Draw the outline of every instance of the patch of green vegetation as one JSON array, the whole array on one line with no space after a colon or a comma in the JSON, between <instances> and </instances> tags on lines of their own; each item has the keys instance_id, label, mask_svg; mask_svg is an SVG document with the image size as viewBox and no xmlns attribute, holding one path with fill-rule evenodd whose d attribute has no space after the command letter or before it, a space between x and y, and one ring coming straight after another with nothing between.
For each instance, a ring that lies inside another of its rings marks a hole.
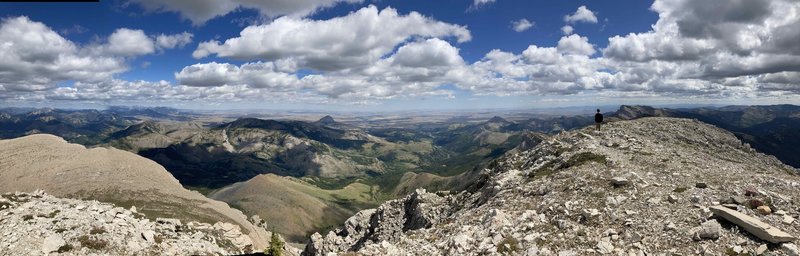
<instances>
[{"instance_id":1,"label":"patch of green vegetation","mask_svg":"<svg viewBox=\"0 0 800 256\"><path fill-rule=\"evenodd\" d=\"M555 152L553 153L556 157L560 156L564 153L570 150L570 148L566 147L557 146Z\"/></svg>"},{"instance_id":2,"label":"patch of green vegetation","mask_svg":"<svg viewBox=\"0 0 800 256\"><path fill-rule=\"evenodd\" d=\"M590 152L581 152L570 157L567 161L563 163L559 163L558 161L550 161L546 163L540 167L536 170L530 173L528 178L532 180L551 175L561 170L566 169L572 167L583 165L590 162L594 162L599 163L605 165L607 164L607 157L604 155L595 154ZM558 151L561 149L557 149L557 153Z\"/></svg>"},{"instance_id":3,"label":"patch of green vegetation","mask_svg":"<svg viewBox=\"0 0 800 256\"><path fill-rule=\"evenodd\" d=\"M205 196L207 196L211 194L217 190L217 189L207 187L199 186L182 186L186 189L196 191L204 195Z\"/></svg>"},{"instance_id":4,"label":"patch of green vegetation","mask_svg":"<svg viewBox=\"0 0 800 256\"><path fill-rule=\"evenodd\" d=\"M74 249L72 245L68 244L67 244L60 246L57 251L59 253L63 253L71 251L73 249Z\"/></svg>"},{"instance_id":5,"label":"patch of green vegetation","mask_svg":"<svg viewBox=\"0 0 800 256\"><path fill-rule=\"evenodd\" d=\"M551 161L549 162L548 162L544 165L536 170L531 172L529 175L529 179L535 179L548 176L560 170L560 167L554 162L556 161Z\"/></svg>"},{"instance_id":6,"label":"patch of green vegetation","mask_svg":"<svg viewBox=\"0 0 800 256\"><path fill-rule=\"evenodd\" d=\"M680 193L686 192L685 191L689 188L685 187L678 187L674 189L673 192Z\"/></svg>"},{"instance_id":7,"label":"patch of green vegetation","mask_svg":"<svg viewBox=\"0 0 800 256\"><path fill-rule=\"evenodd\" d=\"M575 166L579 166L585 164L589 162L596 162L602 164L607 164L607 159L605 155L601 155L588 152L581 152L570 157L570 158L561 168L567 168Z\"/></svg>"},{"instance_id":8,"label":"patch of green vegetation","mask_svg":"<svg viewBox=\"0 0 800 256\"><path fill-rule=\"evenodd\" d=\"M52 212L47 215L48 218L54 218L59 212L60 214L60 210L56 210Z\"/></svg>"},{"instance_id":9,"label":"patch of green vegetation","mask_svg":"<svg viewBox=\"0 0 800 256\"><path fill-rule=\"evenodd\" d=\"M516 254L519 248L519 242L516 238L509 236L505 238L497 245L497 252L503 255L511 255Z\"/></svg>"},{"instance_id":10,"label":"patch of green vegetation","mask_svg":"<svg viewBox=\"0 0 800 256\"><path fill-rule=\"evenodd\" d=\"M280 239L275 231L273 230L271 238L269 245L269 248L265 250L265 254L272 256L282 256L283 254L284 242L280 240Z\"/></svg>"},{"instance_id":11,"label":"patch of green vegetation","mask_svg":"<svg viewBox=\"0 0 800 256\"><path fill-rule=\"evenodd\" d=\"M241 205L237 203L233 202L229 202L227 203L231 208L239 210L244 212L245 208ZM244 202L247 200L241 200Z\"/></svg>"},{"instance_id":12,"label":"patch of green vegetation","mask_svg":"<svg viewBox=\"0 0 800 256\"><path fill-rule=\"evenodd\" d=\"M108 245L107 241L94 237L86 235L78 236L78 240L81 244L84 247L95 250L99 250L104 248Z\"/></svg>"},{"instance_id":13,"label":"patch of green vegetation","mask_svg":"<svg viewBox=\"0 0 800 256\"><path fill-rule=\"evenodd\" d=\"M329 190L341 189L352 183L353 183L359 180L359 177L336 178L328 178L316 176L309 176L302 179L322 189Z\"/></svg>"},{"instance_id":14,"label":"patch of green vegetation","mask_svg":"<svg viewBox=\"0 0 800 256\"><path fill-rule=\"evenodd\" d=\"M91 235L100 234L106 233L106 229L101 226L93 226L90 232Z\"/></svg>"},{"instance_id":15,"label":"patch of green vegetation","mask_svg":"<svg viewBox=\"0 0 800 256\"><path fill-rule=\"evenodd\" d=\"M602 191L594 191L596 192L592 192L590 195L596 198L605 198L606 193Z\"/></svg>"}]
</instances>

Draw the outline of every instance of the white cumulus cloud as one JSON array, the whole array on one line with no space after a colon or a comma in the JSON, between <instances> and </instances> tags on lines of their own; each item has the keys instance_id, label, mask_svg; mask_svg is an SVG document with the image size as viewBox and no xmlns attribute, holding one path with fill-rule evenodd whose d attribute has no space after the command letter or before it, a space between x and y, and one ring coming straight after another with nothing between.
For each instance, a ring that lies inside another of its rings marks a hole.
<instances>
[{"instance_id":1,"label":"white cumulus cloud","mask_svg":"<svg viewBox=\"0 0 800 256\"><path fill-rule=\"evenodd\" d=\"M584 22L591 23L596 23L599 21L598 20L593 11L592 11L585 6L580 6L573 14L567 15L564 17L564 21L568 23Z\"/></svg>"},{"instance_id":2,"label":"white cumulus cloud","mask_svg":"<svg viewBox=\"0 0 800 256\"><path fill-rule=\"evenodd\" d=\"M286 15L296 17L303 17L312 14L321 9L329 8L341 3L359 3L364 0L272 0L264 1L242 0L132 0L132 2L138 4L149 11L176 12L196 25L200 25L213 18L223 16L234 11L244 9L250 9L258 11L263 16L272 18Z\"/></svg>"},{"instance_id":3,"label":"white cumulus cloud","mask_svg":"<svg viewBox=\"0 0 800 256\"><path fill-rule=\"evenodd\" d=\"M473 0L473 3L471 7L469 8L475 9L480 7L483 6L496 2L496 0Z\"/></svg>"},{"instance_id":4,"label":"white cumulus cloud","mask_svg":"<svg viewBox=\"0 0 800 256\"><path fill-rule=\"evenodd\" d=\"M419 37L427 38L434 37L455 37L459 43L471 40L470 31L465 27L438 21L414 12L404 15L399 14L395 9L387 8L380 11L374 6L368 6L345 16L321 21L288 17L282 17L267 25L250 26L242 30L239 37L228 39L224 42L210 41L201 43L193 53L194 58L202 58L210 55L241 60L261 60L266 61L289 60L301 67L318 70L331 71L363 67L390 53L398 45L412 38Z\"/></svg>"},{"instance_id":5,"label":"white cumulus cloud","mask_svg":"<svg viewBox=\"0 0 800 256\"><path fill-rule=\"evenodd\" d=\"M87 81L98 81L110 78L115 74L124 72L127 68L123 60L114 56L97 55L83 53L87 50L64 38L43 23L32 21L26 16L3 19L0 23L0 81L1 91L10 91L21 90L25 91L50 89L55 87L57 82L66 80ZM146 45L144 49L138 47L135 51L147 51ZM120 52L124 55L130 52Z\"/></svg>"},{"instance_id":6,"label":"white cumulus cloud","mask_svg":"<svg viewBox=\"0 0 800 256\"><path fill-rule=\"evenodd\" d=\"M526 19L521 19L516 21L512 21L512 26L513 30L517 32L521 32L525 31L529 29L535 25L535 23L530 21Z\"/></svg>"},{"instance_id":7,"label":"white cumulus cloud","mask_svg":"<svg viewBox=\"0 0 800 256\"><path fill-rule=\"evenodd\" d=\"M561 30L564 35L569 35L573 33L574 32L574 28L573 27L569 25L566 25L562 27Z\"/></svg>"},{"instance_id":8,"label":"white cumulus cloud","mask_svg":"<svg viewBox=\"0 0 800 256\"><path fill-rule=\"evenodd\" d=\"M160 48L164 49L181 48L192 42L193 34L186 32L182 32L182 33L171 35L160 34L157 36L155 38L156 45Z\"/></svg>"},{"instance_id":9,"label":"white cumulus cloud","mask_svg":"<svg viewBox=\"0 0 800 256\"><path fill-rule=\"evenodd\" d=\"M557 48L560 52L571 54L590 55L594 54L595 50L593 45L589 43L588 38L580 36L576 34L572 34L561 38L558 43Z\"/></svg>"},{"instance_id":10,"label":"white cumulus cloud","mask_svg":"<svg viewBox=\"0 0 800 256\"><path fill-rule=\"evenodd\" d=\"M143 30L136 30L124 28L119 28L108 37L108 42L106 45L102 46L104 51L109 54L125 56L134 56L155 53L155 45L152 39L145 34Z\"/></svg>"}]
</instances>

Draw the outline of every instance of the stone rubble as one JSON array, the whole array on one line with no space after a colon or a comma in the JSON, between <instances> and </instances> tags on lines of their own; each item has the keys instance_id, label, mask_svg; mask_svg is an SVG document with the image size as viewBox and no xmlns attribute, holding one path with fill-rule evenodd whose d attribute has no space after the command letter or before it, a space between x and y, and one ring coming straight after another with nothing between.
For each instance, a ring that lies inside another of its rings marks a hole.
<instances>
[{"instance_id":1,"label":"stone rubble","mask_svg":"<svg viewBox=\"0 0 800 256\"><path fill-rule=\"evenodd\" d=\"M358 212L339 228L324 234L314 233L302 255L338 255L350 252L356 255L671 255L730 255L734 254L797 255L797 246L790 242L770 245L715 212L720 208L749 216L789 234L800 234L800 226L793 220L787 223L785 216L797 217L800 213L796 200L800 197L798 170L785 165L773 157L756 152L727 131L693 120L668 118L644 118L635 120L608 123L598 132L592 127L559 134L548 139L535 148L513 152L489 164L467 190L443 196L420 189L403 198L386 202L377 208ZM757 213L757 206L768 205L774 214L762 215Z\"/></svg>"},{"instance_id":2,"label":"stone rubble","mask_svg":"<svg viewBox=\"0 0 800 256\"><path fill-rule=\"evenodd\" d=\"M2 195L0 214L0 255L50 255L62 253L69 255L227 255L253 252L253 245L248 235L242 234L238 225L219 222L213 225L195 222L183 223L179 219L157 218L153 221L136 212L134 206L129 210L106 203L54 197L39 190L32 193L6 193ZM293 251L287 255L297 254Z\"/></svg>"}]
</instances>

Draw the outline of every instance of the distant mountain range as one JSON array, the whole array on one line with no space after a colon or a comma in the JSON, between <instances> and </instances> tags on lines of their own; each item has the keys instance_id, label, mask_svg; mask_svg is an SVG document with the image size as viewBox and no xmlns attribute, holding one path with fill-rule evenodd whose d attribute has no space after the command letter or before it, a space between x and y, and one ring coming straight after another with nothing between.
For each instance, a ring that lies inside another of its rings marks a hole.
<instances>
[{"instance_id":1,"label":"distant mountain range","mask_svg":"<svg viewBox=\"0 0 800 256\"><path fill-rule=\"evenodd\" d=\"M136 153L161 165L184 186L231 205L249 214L258 214L275 225L277 231L293 241L302 241L310 232L327 230L359 210L377 205L386 200L403 196L419 188L459 191L476 182L481 171L495 160L511 151L516 152L532 148L557 133L591 125L594 121L591 113L574 116L533 116L511 120L498 116L479 120L466 116L456 116L432 122L423 118L399 117L383 124L383 119L341 122L330 116L325 116L316 121L276 120L253 118L232 119L165 108L130 108L119 107L106 110L0 109L0 138L13 138L35 133L48 133L63 137L68 141L92 147L112 147ZM800 107L789 105L771 106L743 106L669 109L643 106L623 106L615 112L606 114L609 121L634 119L652 116L680 117L697 119L730 131L759 151L776 156L785 163L800 167L800 150L794 145L800 145ZM291 219L284 212L270 209L295 209Z\"/></svg>"}]
</instances>

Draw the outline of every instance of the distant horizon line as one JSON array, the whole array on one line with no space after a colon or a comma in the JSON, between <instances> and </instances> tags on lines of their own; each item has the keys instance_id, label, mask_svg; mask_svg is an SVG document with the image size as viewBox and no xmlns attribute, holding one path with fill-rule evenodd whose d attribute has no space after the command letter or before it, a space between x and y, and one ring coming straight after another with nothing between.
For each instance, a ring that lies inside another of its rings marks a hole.
<instances>
[{"instance_id":1,"label":"distant horizon line","mask_svg":"<svg viewBox=\"0 0 800 256\"><path fill-rule=\"evenodd\" d=\"M333 109L329 110L317 109L282 109L260 108L234 108L214 109L182 108L167 106L116 105L97 107L99 108L83 107L0 107L0 109L35 110L47 109L62 110L97 110L101 111L110 110L114 108L125 108L133 110L159 109L167 109L188 112L205 113L226 112L263 113L267 112L290 113L395 113L414 112L437 113L453 113L451 112L466 113L491 112L494 111L517 112L549 110L556 111L560 110L570 112L587 109L601 109L602 112L613 112L602 110L605 108L613 108L614 112L622 106L641 106L671 108L689 108L712 107L760 106L779 106L783 105L794 106L800 106L787 103L783 104L714 104L710 103L704 104L690 104L672 103L670 104L613 104L591 105L547 107L528 107L522 108L506 107L484 108L446 109L420 109L398 110L394 109L376 110L352 110Z\"/></svg>"}]
</instances>

